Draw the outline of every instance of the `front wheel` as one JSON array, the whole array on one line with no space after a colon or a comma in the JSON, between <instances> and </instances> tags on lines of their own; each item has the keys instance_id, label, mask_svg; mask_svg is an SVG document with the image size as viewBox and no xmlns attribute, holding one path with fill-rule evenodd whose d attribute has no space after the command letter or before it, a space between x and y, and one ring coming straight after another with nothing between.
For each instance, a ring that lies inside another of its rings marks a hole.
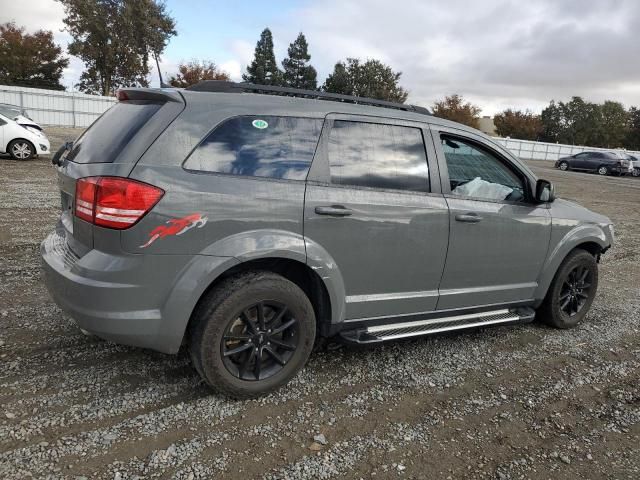
<instances>
[{"instance_id":1,"label":"front wheel","mask_svg":"<svg viewBox=\"0 0 640 480\"><path fill-rule=\"evenodd\" d=\"M640 177L640 168L637 167L633 169L632 174L633 177Z\"/></svg>"},{"instance_id":2,"label":"front wheel","mask_svg":"<svg viewBox=\"0 0 640 480\"><path fill-rule=\"evenodd\" d=\"M241 274L229 278L207 295L200 303L193 315L189 343L191 356L194 366L205 382L215 390L231 397L240 399L256 397L270 392L285 384L304 366L313 348L316 331L316 322L313 308L307 296L298 286L281 276L271 272L260 271Z\"/></svg>"},{"instance_id":3,"label":"front wheel","mask_svg":"<svg viewBox=\"0 0 640 480\"><path fill-rule=\"evenodd\" d=\"M11 141L8 147L8 151L12 158L18 160L28 160L34 157L35 153L35 149L32 143L26 140L19 139Z\"/></svg>"},{"instance_id":4,"label":"front wheel","mask_svg":"<svg viewBox=\"0 0 640 480\"><path fill-rule=\"evenodd\" d=\"M560 266L550 286L546 296L538 312L540 319L549 325L558 328L565 329L574 327L584 319L595 297L598 283L598 273L597 262L593 255L584 250L578 249L570 253Z\"/></svg>"},{"instance_id":5,"label":"front wheel","mask_svg":"<svg viewBox=\"0 0 640 480\"><path fill-rule=\"evenodd\" d=\"M558 168L563 171L567 171L569 168L569 166L568 162L564 161L563 161L559 164Z\"/></svg>"}]
</instances>

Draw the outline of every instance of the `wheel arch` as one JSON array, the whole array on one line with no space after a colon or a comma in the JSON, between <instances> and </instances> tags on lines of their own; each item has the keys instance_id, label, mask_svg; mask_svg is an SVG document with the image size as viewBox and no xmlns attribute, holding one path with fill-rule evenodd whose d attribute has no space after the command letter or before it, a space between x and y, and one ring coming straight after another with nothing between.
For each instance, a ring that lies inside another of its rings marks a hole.
<instances>
[{"instance_id":1,"label":"wheel arch","mask_svg":"<svg viewBox=\"0 0 640 480\"><path fill-rule=\"evenodd\" d=\"M567 256L575 250L580 249L587 251L599 260L599 256L610 246L602 230L592 225L586 225L581 228L573 230L566 235L557 245L548 258L542 270L534 297L536 300L536 307L545 297L549 287L562 263Z\"/></svg>"},{"instance_id":2,"label":"wheel arch","mask_svg":"<svg viewBox=\"0 0 640 480\"><path fill-rule=\"evenodd\" d=\"M33 141L26 138L20 137L15 137L17 138L13 138L7 143L6 147L5 152L9 153L9 146L14 142L19 141L23 141L27 142L33 147L34 151L34 155L37 154L36 146L35 145Z\"/></svg>"},{"instance_id":3,"label":"wheel arch","mask_svg":"<svg viewBox=\"0 0 640 480\"><path fill-rule=\"evenodd\" d=\"M298 260L281 257L266 257L249 260L230 266L213 280L204 290L192 310L185 332L188 332L193 316L198 304L213 290L228 278L245 272L258 271L267 271L279 274L299 287L309 299L314 309L319 334L323 336L331 335L332 305L331 297L323 279L308 265Z\"/></svg>"}]
</instances>

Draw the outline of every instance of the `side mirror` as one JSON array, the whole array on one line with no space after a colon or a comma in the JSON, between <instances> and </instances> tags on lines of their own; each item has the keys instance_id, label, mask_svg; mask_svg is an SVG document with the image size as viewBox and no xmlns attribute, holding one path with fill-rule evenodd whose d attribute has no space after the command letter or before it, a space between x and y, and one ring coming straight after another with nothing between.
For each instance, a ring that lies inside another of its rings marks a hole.
<instances>
[{"instance_id":1,"label":"side mirror","mask_svg":"<svg viewBox=\"0 0 640 480\"><path fill-rule=\"evenodd\" d=\"M536 183L536 187L535 196L536 201L540 203L553 202L555 199L555 189L553 184L549 181L542 179L538 179Z\"/></svg>"}]
</instances>

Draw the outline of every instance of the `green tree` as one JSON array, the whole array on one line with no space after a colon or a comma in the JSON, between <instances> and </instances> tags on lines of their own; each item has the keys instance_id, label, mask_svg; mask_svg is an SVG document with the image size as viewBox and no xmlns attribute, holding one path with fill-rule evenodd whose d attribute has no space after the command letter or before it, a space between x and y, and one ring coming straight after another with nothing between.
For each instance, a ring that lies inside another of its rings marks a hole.
<instances>
[{"instance_id":1,"label":"green tree","mask_svg":"<svg viewBox=\"0 0 640 480\"><path fill-rule=\"evenodd\" d=\"M264 85L283 86L283 74L278 67L275 57L274 51L272 34L269 28L265 28L262 33L255 47L254 58L251 63L247 68L247 73L241 75L244 81L256 84Z\"/></svg>"},{"instance_id":2,"label":"green tree","mask_svg":"<svg viewBox=\"0 0 640 480\"><path fill-rule=\"evenodd\" d=\"M68 66L69 60L62 56L62 48L53 42L53 35L52 31L39 30L32 34L25 33L24 27L18 27L13 22L0 25L0 84L17 85L31 87L64 90L60 82L64 68Z\"/></svg>"},{"instance_id":3,"label":"green tree","mask_svg":"<svg viewBox=\"0 0 640 480\"><path fill-rule=\"evenodd\" d=\"M404 103L408 96L408 92L398 84L402 73L394 71L388 66L378 60L370 59L363 63L357 58L347 58L346 62L338 62L334 67L333 73L329 75L321 89L327 92L371 98L393 102Z\"/></svg>"},{"instance_id":4,"label":"green tree","mask_svg":"<svg viewBox=\"0 0 640 480\"><path fill-rule=\"evenodd\" d=\"M285 85L291 87L312 90L317 89L317 73L315 68L309 64L310 56L308 53L308 45L305 36L300 32L295 41L291 43L288 49L288 57L284 59L282 63L284 71L283 77Z\"/></svg>"},{"instance_id":5,"label":"green tree","mask_svg":"<svg viewBox=\"0 0 640 480\"><path fill-rule=\"evenodd\" d=\"M635 107L631 107L628 113L628 117L627 132L625 142L625 148L633 150L640 150L640 109Z\"/></svg>"},{"instance_id":6,"label":"green tree","mask_svg":"<svg viewBox=\"0 0 640 480\"><path fill-rule=\"evenodd\" d=\"M564 132L564 116L562 107L552 99L549 105L542 112L540 117L542 124L542 140L549 142L560 142L560 139L563 138Z\"/></svg>"},{"instance_id":7,"label":"green tree","mask_svg":"<svg viewBox=\"0 0 640 480\"><path fill-rule=\"evenodd\" d=\"M618 148L624 146L625 140L627 135L629 115L622 104L618 102L607 100L600 106L601 116L601 122L600 141L602 146L610 148Z\"/></svg>"},{"instance_id":8,"label":"green tree","mask_svg":"<svg viewBox=\"0 0 640 480\"><path fill-rule=\"evenodd\" d=\"M175 87L184 88L198 83L204 80L218 80L229 81L230 77L228 73L219 69L213 61L201 61L195 59L189 62L181 62L178 68L178 73L170 77L169 84Z\"/></svg>"},{"instance_id":9,"label":"green tree","mask_svg":"<svg viewBox=\"0 0 640 480\"><path fill-rule=\"evenodd\" d=\"M599 105L589 102L584 101L581 97L572 97L571 101L563 105L565 118L566 130L566 138L568 141L562 143L570 143L576 145L599 146L602 122L601 111Z\"/></svg>"},{"instance_id":10,"label":"green tree","mask_svg":"<svg viewBox=\"0 0 640 480\"><path fill-rule=\"evenodd\" d=\"M493 120L496 127L497 134L503 137L507 137L525 140L538 140L542 132L542 123L539 116L534 114L530 110L524 111L508 109L500 113L495 115Z\"/></svg>"},{"instance_id":11,"label":"green tree","mask_svg":"<svg viewBox=\"0 0 640 480\"><path fill-rule=\"evenodd\" d=\"M481 108L469 102L465 102L463 97L457 94L454 94L450 96L446 96L444 100L435 102L432 112L434 116L446 119L466 125L477 129L479 126L479 117L481 112Z\"/></svg>"},{"instance_id":12,"label":"green tree","mask_svg":"<svg viewBox=\"0 0 640 480\"><path fill-rule=\"evenodd\" d=\"M574 96L568 103L551 101L549 106L542 111L541 118L543 125L543 138L548 141L577 145L596 146L602 146L603 130L603 119L601 106L593 103L584 101L581 97Z\"/></svg>"},{"instance_id":13,"label":"green tree","mask_svg":"<svg viewBox=\"0 0 640 480\"><path fill-rule=\"evenodd\" d=\"M133 85L148 86L149 62L151 56L157 57L163 52L170 37L176 35L175 22L169 15L164 4L155 0L59 0L65 8L64 23L73 40L68 47L69 53L78 57L85 63L85 69L80 78L79 88L84 92L111 95L120 87Z\"/></svg>"},{"instance_id":14,"label":"green tree","mask_svg":"<svg viewBox=\"0 0 640 480\"><path fill-rule=\"evenodd\" d=\"M352 95L353 91L349 74L345 64L341 62L335 64L333 73L329 75L322 86L322 90L333 93L347 95Z\"/></svg>"}]
</instances>

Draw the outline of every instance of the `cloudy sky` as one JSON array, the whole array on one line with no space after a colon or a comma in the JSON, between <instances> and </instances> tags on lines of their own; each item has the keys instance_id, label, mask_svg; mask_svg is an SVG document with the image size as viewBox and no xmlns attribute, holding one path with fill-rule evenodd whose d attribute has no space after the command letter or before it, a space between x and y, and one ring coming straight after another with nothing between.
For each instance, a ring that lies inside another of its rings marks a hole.
<instances>
[{"instance_id":1,"label":"cloudy sky","mask_svg":"<svg viewBox=\"0 0 640 480\"><path fill-rule=\"evenodd\" d=\"M204 58L213 60L238 80L251 57L260 32L266 25L273 31L277 60L281 61L290 42L302 31L309 41L311 58L322 82L336 61L349 56L380 59L403 73L401 84L410 91L409 102L428 106L446 94L459 93L482 107L485 116L509 107L540 110L552 99L563 100L578 94L592 101L619 100L627 106L640 104L640 0L438 0L327 0L297 1L288 0L219 2L200 0L167 0L167 7L177 22L178 36L172 39L163 56L162 72L171 74L181 60ZM14 20L31 31L43 28L54 30L56 41L64 45L70 40L63 30L63 8L52 0L29 0L29 8L14 0L0 0L0 22ZM65 74L64 85L74 85L82 70L82 63L74 58ZM151 81L158 84L155 72Z\"/></svg>"}]
</instances>

